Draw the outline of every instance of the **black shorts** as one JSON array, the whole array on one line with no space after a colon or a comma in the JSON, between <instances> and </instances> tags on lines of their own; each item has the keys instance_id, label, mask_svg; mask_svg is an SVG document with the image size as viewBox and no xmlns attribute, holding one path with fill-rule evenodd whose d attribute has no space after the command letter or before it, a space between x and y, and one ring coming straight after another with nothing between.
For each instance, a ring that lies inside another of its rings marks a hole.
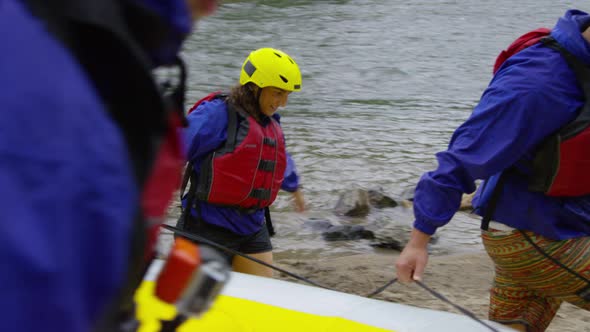
<instances>
[{"instance_id":1,"label":"black shorts","mask_svg":"<svg viewBox=\"0 0 590 332\"><path fill-rule=\"evenodd\" d=\"M255 254L269 252L273 249L268 231L265 224L259 231L250 235L239 235L225 228L210 224L203 221L197 221L194 217L189 217L184 227L184 231L200 236L225 247L229 248L244 254ZM226 256L231 263L234 255L221 249L220 252ZM180 219L176 227L183 229ZM194 242L199 243L201 242L190 239Z\"/></svg>"}]
</instances>

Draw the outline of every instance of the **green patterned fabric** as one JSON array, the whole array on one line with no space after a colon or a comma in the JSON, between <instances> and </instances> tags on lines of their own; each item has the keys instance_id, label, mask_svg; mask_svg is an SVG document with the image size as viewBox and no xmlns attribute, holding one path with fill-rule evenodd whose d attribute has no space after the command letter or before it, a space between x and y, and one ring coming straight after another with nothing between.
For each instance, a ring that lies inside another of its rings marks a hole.
<instances>
[{"instance_id":1,"label":"green patterned fabric","mask_svg":"<svg viewBox=\"0 0 590 332\"><path fill-rule=\"evenodd\" d=\"M575 294L590 285L544 256L528 242L520 231L499 231L491 229L482 233L482 239L487 252L494 262L496 275L491 290L489 314L490 320L505 323L519 323L527 325L530 331L542 331L546 329L563 301L567 302L590 311L590 303ZM551 256L586 279L590 279L590 237L585 237L567 240L557 241L548 239L530 232L525 232L535 244Z\"/></svg>"}]
</instances>

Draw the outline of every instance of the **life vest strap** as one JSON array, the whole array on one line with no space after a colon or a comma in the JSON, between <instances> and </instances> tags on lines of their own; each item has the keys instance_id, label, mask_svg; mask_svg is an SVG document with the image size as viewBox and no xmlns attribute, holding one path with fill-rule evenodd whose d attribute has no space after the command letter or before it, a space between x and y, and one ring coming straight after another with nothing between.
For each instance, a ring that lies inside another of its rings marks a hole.
<instances>
[{"instance_id":1,"label":"life vest strap","mask_svg":"<svg viewBox=\"0 0 590 332\"><path fill-rule=\"evenodd\" d=\"M263 144L273 147L275 147L277 143L276 140L269 137L265 137L263 140Z\"/></svg>"},{"instance_id":2,"label":"life vest strap","mask_svg":"<svg viewBox=\"0 0 590 332\"><path fill-rule=\"evenodd\" d=\"M262 188L255 188L250 192L249 196L256 199L261 200L269 200L271 196L271 190Z\"/></svg>"},{"instance_id":3,"label":"life vest strap","mask_svg":"<svg viewBox=\"0 0 590 332\"><path fill-rule=\"evenodd\" d=\"M264 171L269 172L273 172L275 168L276 164L276 161L272 160L260 160L258 167L258 169Z\"/></svg>"},{"instance_id":4,"label":"life vest strap","mask_svg":"<svg viewBox=\"0 0 590 332\"><path fill-rule=\"evenodd\" d=\"M546 46L560 52L567 62L573 71L580 85L587 100L575 119L560 129L559 133L563 141L575 136L587 128L590 124L590 107L588 101L588 96L590 96L590 71L586 65L563 47L552 37L546 37L540 40Z\"/></svg>"},{"instance_id":5,"label":"life vest strap","mask_svg":"<svg viewBox=\"0 0 590 332\"><path fill-rule=\"evenodd\" d=\"M487 203L485 207L485 211L481 223L481 230L488 231L490 221L492 220L501 194L504 188L504 184L507 176L508 171L503 171L500 176Z\"/></svg>"}]
</instances>

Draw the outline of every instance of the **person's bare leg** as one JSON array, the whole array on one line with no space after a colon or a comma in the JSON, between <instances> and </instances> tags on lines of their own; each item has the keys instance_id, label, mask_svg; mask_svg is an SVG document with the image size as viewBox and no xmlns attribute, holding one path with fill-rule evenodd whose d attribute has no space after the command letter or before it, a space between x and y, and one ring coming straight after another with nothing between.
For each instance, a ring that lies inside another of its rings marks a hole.
<instances>
[{"instance_id":1,"label":"person's bare leg","mask_svg":"<svg viewBox=\"0 0 590 332\"><path fill-rule=\"evenodd\" d=\"M240 256L236 256L233 258L232 267L233 271L266 277L273 277L273 270L270 268ZM252 257L262 261L269 264L273 264L273 255L272 250L268 252L261 253L255 254L248 254Z\"/></svg>"}]
</instances>

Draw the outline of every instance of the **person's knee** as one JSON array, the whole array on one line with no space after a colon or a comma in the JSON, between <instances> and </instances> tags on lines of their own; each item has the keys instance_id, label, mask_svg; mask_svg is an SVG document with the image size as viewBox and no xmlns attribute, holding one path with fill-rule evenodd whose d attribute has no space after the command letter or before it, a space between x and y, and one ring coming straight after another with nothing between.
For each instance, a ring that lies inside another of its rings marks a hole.
<instances>
[{"instance_id":1,"label":"person's knee","mask_svg":"<svg viewBox=\"0 0 590 332\"><path fill-rule=\"evenodd\" d=\"M239 256L235 256L233 260L232 267L235 272L245 273L259 276L268 277L273 277L273 272L272 268L249 259ZM273 257L272 252L266 252L262 253L252 254L247 255L269 265L271 265L273 261Z\"/></svg>"},{"instance_id":2,"label":"person's knee","mask_svg":"<svg viewBox=\"0 0 590 332\"><path fill-rule=\"evenodd\" d=\"M502 324L518 331L525 332L529 331L528 330L526 325L524 324L517 324L511 323L513 324Z\"/></svg>"}]
</instances>

